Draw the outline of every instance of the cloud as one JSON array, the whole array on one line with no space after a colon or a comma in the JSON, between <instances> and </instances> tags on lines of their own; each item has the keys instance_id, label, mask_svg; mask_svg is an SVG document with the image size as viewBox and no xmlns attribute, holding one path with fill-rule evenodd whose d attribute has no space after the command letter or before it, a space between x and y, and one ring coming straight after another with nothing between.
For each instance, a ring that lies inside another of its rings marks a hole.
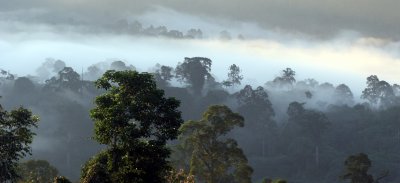
<instances>
[{"instance_id":1,"label":"cloud","mask_svg":"<svg viewBox=\"0 0 400 183\"><path fill-rule=\"evenodd\" d=\"M232 22L252 22L268 30L277 30L294 34L298 33L311 35L317 38L329 39L344 30L349 30L356 31L367 37L375 37L399 40L400 27L397 22L400 16L396 8L400 6L400 1L386 0L350 0L346 1L328 0L321 1L307 0L298 0L294 1L286 0L251 0L247 1L237 0L204 0L200 1L192 0L149 0L145 1L137 0L35 0L28 1L20 0L7 1L9 0L0 0L0 11L5 12L21 11L26 12L33 9L46 11L39 16L27 17L19 16L18 18L24 20L34 19L35 21L51 23L55 24L60 23L77 24L82 23L98 26L120 19L124 19L133 15L138 16L153 11L159 7L163 7L192 16L211 19L226 19ZM168 16L163 18L168 20ZM184 24L189 22L181 22Z\"/></svg>"},{"instance_id":2,"label":"cloud","mask_svg":"<svg viewBox=\"0 0 400 183\"><path fill-rule=\"evenodd\" d=\"M4 33L0 42L0 60L2 60L2 67L20 75L35 74L35 69L49 57L62 60L69 66L73 67L78 71L100 61L122 60L133 65L144 72L158 63L175 67L185 57L203 56L213 59L213 73L219 81L225 80L229 64L238 64L243 70L246 83L262 85L276 77L283 68L290 67L297 71L298 79L314 78L321 82L327 81L337 85L343 83L348 84L355 93L359 95L365 84L365 78L375 73L382 79L392 83L399 83L400 75L397 70L400 66L400 61L394 50L399 48L400 43L374 38L359 37L352 35L346 35L327 41L322 42L317 40L311 41L307 39L288 40L276 39L242 40L221 41L216 39L190 40L175 40L175 39L106 34L84 35L76 33L58 34L53 32L23 33Z\"/></svg>"}]
</instances>

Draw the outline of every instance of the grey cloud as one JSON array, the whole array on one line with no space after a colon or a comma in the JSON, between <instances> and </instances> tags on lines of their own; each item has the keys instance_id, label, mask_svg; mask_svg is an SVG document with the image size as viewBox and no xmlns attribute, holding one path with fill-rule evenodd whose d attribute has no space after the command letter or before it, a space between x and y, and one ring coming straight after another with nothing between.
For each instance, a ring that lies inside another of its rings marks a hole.
<instances>
[{"instance_id":1,"label":"grey cloud","mask_svg":"<svg viewBox=\"0 0 400 183\"><path fill-rule=\"evenodd\" d=\"M377 37L391 39L399 39L400 26L398 22L400 15L397 10L400 5L400 1L390 0L382 0L378 1L374 0L324 0L320 1L306 0L250 0L246 1L240 0L151 0L144 1L136 0L84 0L80 1L74 0L32 0L28 1L20 0L0 0L1 6L0 11L13 11L31 9L44 9L49 12L35 17L37 21L41 21L53 23L65 22L69 24L77 24L82 23L96 25L109 25L119 19L123 19L131 15L139 15L151 10L155 10L155 7L160 6L196 16L221 18L235 21L254 22L266 29L275 30L292 33L308 34L321 38L329 38L337 34L343 30L351 30L359 32L365 36Z\"/></svg>"}]
</instances>

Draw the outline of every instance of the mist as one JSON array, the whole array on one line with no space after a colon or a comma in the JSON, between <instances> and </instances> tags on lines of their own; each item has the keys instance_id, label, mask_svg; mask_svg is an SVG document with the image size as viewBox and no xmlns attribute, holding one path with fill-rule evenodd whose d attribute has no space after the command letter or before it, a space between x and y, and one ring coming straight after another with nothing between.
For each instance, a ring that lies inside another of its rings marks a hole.
<instances>
[{"instance_id":1,"label":"mist","mask_svg":"<svg viewBox=\"0 0 400 183\"><path fill-rule=\"evenodd\" d=\"M169 97L174 97L181 101L180 109L184 120L198 120L209 105L217 104L226 105L245 117L245 128L235 129L227 136L236 138L254 170L252 180L258 182L266 177L272 178L285 177L290 181L311 182L336 182L345 156L362 151L370 154L378 162L373 172L379 169L393 169L391 181L400 181L399 166L389 160L398 150L398 146L382 140L396 138L398 129L396 116L400 102L400 91L396 84L400 83L400 67L398 13L393 9L398 3L385 0L380 2L351 0L345 4L331 0L320 2L301 0L295 2L266 0L240 1L182 1L172 0L128 1L88 0L80 1L52 0L12 1L0 0L0 98L0 102L7 110L22 105L41 117L32 146L32 155L24 159L46 159L64 175L74 181L79 180L80 167L104 147L93 140L93 122L88 113L94 106L94 98L104 92L95 88L93 82L108 70L133 70L157 75L161 66L169 66L173 70L188 58L205 57L212 60L210 75L212 79L206 80L200 91L195 91L194 84L189 82L179 82L177 77L166 81L155 77L158 86ZM289 106L298 103L305 115L320 115L330 123L326 130L318 129L318 133L324 132L324 136L319 139L307 136L302 126L293 122L299 120L289 114ZM389 93L374 101L363 95L370 85L366 79L375 74L389 89ZM240 84L231 87L223 86L232 63L239 66L243 79ZM266 92L252 104L240 103L240 92ZM62 71L71 67L76 77L69 88L60 84ZM288 83L280 80L287 67L295 71L295 81ZM179 162L181 157L173 153L171 160L174 168L188 167L187 162ZM314 166L314 147L321 148L321 165ZM262 107L256 105L259 100L265 102ZM369 143L368 138L377 139ZM294 161L300 163L292 167Z\"/></svg>"}]
</instances>

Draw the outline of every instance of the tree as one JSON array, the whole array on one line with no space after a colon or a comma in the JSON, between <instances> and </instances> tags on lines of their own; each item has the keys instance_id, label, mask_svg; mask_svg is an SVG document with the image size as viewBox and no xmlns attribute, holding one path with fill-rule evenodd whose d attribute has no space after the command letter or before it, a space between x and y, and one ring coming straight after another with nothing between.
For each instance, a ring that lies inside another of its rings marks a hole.
<instances>
[{"instance_id":1,"label":"tree","mask_svg":"<svg viewBox=\"0 0 400 183\"><path fill-rule=\"evenodd\" d=\"M219 35L220 39L220 40L227 41L232 39L232 37L230 33L227 31L225 30L220 32L220 37Z\"/></svg>"},{"instance_id":2,"label":"tree","mask_svg":"<svg viewBox=\"0 0 400 183\"><path fill-rule=\"evenodd\" d=\"M156 81L158 86L164 87L169 85L169 83L174 76L172 72L173 72L173 68L168 66L157 64L156 67L155 74L154 72L154 77Z\"/></svg>"},{"instance_id":3,"label":"tree","mask_svg":"<svg viewBox=\"0 0 400 183\"><path fill-rule=\"evenodd\" d=\"M259 86L254 90L250 85L246 85L244 88L237 93L237 100L239 104L238 111L242 114L249 120L251 125L256 125L255 123L263 124L261 125L265 126L275 126L271 119L275 114L267 92L265 91L263 87Z\"/></svg>"},{"instance_id":4,"label":"tree","mask_svg":"<svg viewBox=\"0 0 400 183\"><path fill-rule=\"evenodd\" d=\"M201 30L199 29L191 29L187 31L186 36L186 37L194 39L201 39L203 36L203 34Z\"/></svg>"},{"instance_id":5,"label":"tree","mask_svg":"<svg viewBox=\"0 0 400 183\"><path fill-rule=\"evenodd\" d=\"M295 71L290 68L285 68L287 69L282 70L282 73L280 77L276 77L273 81L273 83L278 84L280 86L292 86L296 81L295 77L296 73Z\"/></svg>"},{"instance_id":6,"label":"tree","mask_svg":"<svg viewBox=\"0 0 400 183\"><path fill-rule=\"evenodd\" d=\"M234 64L229 67L228 79L222 83L224 86L229 87L237 85L240 85L243 78L242 74L241 76L241 71L239 67L236 65Z\"/></svg>"},{"instance_id":7,"label":"tree","mask_svg":"<svg viewBox=\"0 0 400 183\"><path fill-rule=\"evenodd\" d=\"M353 98L353 94L348 86L344 84L340 84L335 88L334 95L334 99L335 99L337 104L342 105L346 104L348 105L352 105L354 103Z\"/></svg>"},{"instance_id":8,"label":"tree","mask_svg":"<svg viewBox=\"0 0 400 183\"><path fill-rule=\"evenodd\" d=\"M30 160L28 161L20 164L20 174L22 179L21 180L22 183L37 183L52 182L54 178L56 178L58 174L58 170L54 167L50 165L48 161L42 160Z\"/></svg>"},{"instance_id":9,"label":"tree","mask_svg":"<svg viewBox=\"0 0 400 183\"><path fill-rule=\"evenodd\" d=\"M329 123L328 119L324 113L317 111L304 109L304 103L293 102L291 103L290 103L288 108L287 113L289 117L289 121L297 124L304 130L305 134L309 135L311 139L313 139L317 140L321 138L322 133L326 128L329 124Z\"/></svg>"},{"instance_id":10,"label":"tree","mask_svg":"<svg viewBox=\"0 0 400 183\"><path fill-rule=\"evenodd\" d=\"M59 90L64 89L69 89L73 91L78 92L80 88L81 90L82 85L80 77L81 76L70 67L65 67L60 71L58 73L58 77L52 77L51 79L47 80L46 81L45 89Z\"/></svg>"},{"instance_id":11,"label":"tree","mask_svg":"<svg viewBox=\"0 0 400 183\"><path fill-rule=\"evenodd\" d=\"M342 176L340 177L344 180L351 180L351 183L379 183L379 181L388 175L388 171L381 176L375 180L374 179L372 175L368 174L368 171L372 164L370 160L367 155L363 153L358 153L360 154L349 156L344 163L346 167L346 173Z\"/></svg>"},{"instance_id":12,"label":"tree","mask_svg":"<svg viewBox=\"0 0 400 183\"><path fill-rule=\"evenodd\" d=\"M129 70L135 70L135 67L131 65L127 66L129 65L127 65L122 61L115 61L111 63L110 68L112 70L120 71Z\"/></svg>"},{"instance_id":13,"label":"tree","mask_svg":"<svg viewBox=\"0 0 400 183\"><path fill-rule=\"evenodd\" d=\"M376 75L372 75L367 78L367 86L363 91L361 97L362 98L367 100L373 104L384 107L389 106L390 106L395 102L394 97L395 99L395 95L393 89L391 85L385 81L380 81L378 77Z\"/></svg>"},{"instance_id":14,"label":"tree","mask_svg":"<svg viewBox=\"0 0 400 183\"><path fill-rule=\"evenodd\" d=\"M190 173L194 175L200 180L209 183L230 182L247 183L251 182L252 169L248 164L247 159L235 140L231 138L226 137L227 133L232 130L235 126L244 127L244 118L238 114L233 112L226 106L215 105L208 108L200 121L188 121L183 124L180 129L181 134L180 139L186 148L191 154Z\"/></svg>"},{"instance_id":15,"label":"tree","mask_svg":"<svg viewBox=\"0 0 400 183\"><path fill-rule=\"evenodd\" d=\"M167 177L167 182L170 183L195 183L195 177L192 175L187 174L183 169L177 170L173 169Z\"/></svg>"},{"instance_id":16,"label":"tree","mask_svg":"<svg viewBox=\"0 0 400 183\"><path fill-rule=\"evenodd\" d=\"M71 183L71 181L69 181L66 177L62 176L59 176L54 178L54 183Z\"/></svg>"},{"instance_id":17,"label":"tree","mask_svg":"<svg viewBox=\"0 0 400 183\"><path fill-rule=\"evenodd\" d=\"M36 116L32 115L31 111L24 108L20 107L9 112L3 109L1 105L0 106L0 169L0 182L15 181L19 177L18 172L18 161L22 158L31 153L31 148L29 145L32 143L33 137L36 134L32 131L32 127L37 127L37 123L40 119Z\"/></svg>"},{"instance_id":18,"label":"tree","mask_svg":"<svg viewBox=\"0 0 400 183\"><path fill-rule=\"evenodd\" d=\"M11 80L13 80L17 77L13 74L12 74L8 71L7 71L0 69L0 77L1 75L0 79Z\"/></svg>"},{"instance_id":19,"label":"tree","mask_svg":"<svg viewBox=\"0 0 400 183\"><path fill-rule=\"evenodd\" d=\"M295 128L298 127L298 131L301 136L305 137L311 141L315 147L315 161L317 166L319 166L319 146L321 145L321 141L322 135L330 123L329 123L328 119L324 113L317 111L312 110L308 110L304 108L304 103L292 102L287 109L287 113L289 117L289 127Z\"/></svg>"},{"instance_id":20,"label":"tree","mask_svg":"<svg viewBox=\"0 0 400 183\"><path fill-rule=\"evenodd\" d=\"M91 111L90 116L95 122L95 132L94 139L107 146L105 153L101 154L102 160L106 162L106 173L109 175L112 182L143 182L150 183L163 182L165 179L165 175L170 168L166 159L170 156L170 151L166 147L166 141L175 139L178 134L178 129L182 122L180 111L176 110L180 106L180 102L173 98L164 98L164 91L158 89L151 73L139 73L135 71L108 71L99 79L95 83L98 88L106 90L106 92L96 98L95 102L96 106Z\"/></svg>"},{"instance_id":21,"label":"tree","mask_svg":"<svg viewBox=\"0 0 400 183\"><path fill-rule=\"evenodd\" d=\"M272 143L274 134L277 126L275 122L272 118L275 114L267 92L260 86L253 90L253 89L250 85L246 85L245 87L236 94L239 106L237 111L246 118L247 124L245 128L254 132L246 139L251 139L251 141L245 144L248 151L254 150L254 153L259 154L263 157L269 153L273 148L268 146Z\"/></svg>"},{"instance_id":22,"label":"tree","mask_svg":"<svg viewBox=\"0 0 400 183\"><path fill-rule=\"evenodd\" d=\"M211 74L210 74L212 61L210 59L202 57L198 57L188 58L186 57L183 63L178 63L178 65L175 70L176 76L178 80L178 81L185 82L191 85L192 88L196 94L201 94L201 92L203 88L206 81L211 80L212 80L212 78Z\"/></svg>"}]
</instances>

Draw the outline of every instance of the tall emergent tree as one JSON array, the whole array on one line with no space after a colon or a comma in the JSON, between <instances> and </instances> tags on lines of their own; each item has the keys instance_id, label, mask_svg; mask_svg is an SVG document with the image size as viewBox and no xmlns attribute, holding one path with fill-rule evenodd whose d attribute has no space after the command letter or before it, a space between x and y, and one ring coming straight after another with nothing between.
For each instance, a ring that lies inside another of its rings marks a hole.
<instances>
[{"instance_id":1,"label":"tall emergent tree","mask_svg":"<svg viewBox=\"0 0 400 183\"><path fill-rule=\"evenodd\" d=\"M236 65L234 64L229 67L228 79L222 83L224 86L229 87L237 85L240 85L243 78L243 76L241 74L241 69Z\"/></svg>"},{"instance_id":2,"label":"tall emergent tree","mask_svg":"<svg viewBox=\"0 0 400 183\"><path fill-rule=\"evenodd\" d=\"M281 76L277 77L273 80L273 83L277 84L279 86L292 86L296 81L295 77L296 73L295 71L290 68L285 68L287 69L282 70L282 72Z\"/></svg>"},{"instance_id":3,"label":"tall emergent tree","mask_svg":"<svg viewBox=\"0 0 400 183\"><path fill-rule=\"evenodd\" d=\"M21 107L18 108L9 112L3 109L0 104L0 182L14 181L19 178L18 171L18 161L22 158L31 153L31 147L29 146L32 142L34 134L32 131L32 127L37 127L37 123L40 119L36 116L32 115L31 111L28 110Z\"/></svg>"},{"instance_id":4,"label":"tall emergent tree","mask_svg":"<svg viewBox=\"0 0 400 183\"><path fill-rule=\"evenodd\" d=\"M246 119L247 124L245 128L254 131L247 139L252 139L244 145L249 145L251 146L246 148L247 152L254 153L263 157L269 153L272 149L271 145L274 140L277 125L273 118L275 114L267 92L264 88L260 86L255 89L253 89L250 85L246 85L243 89L239 91L236 95L239 106L238 108L238 112L243 115ZM250 151L250 147L258 147L257 149L253 148Z\"/></svg>"},{"instance_id":5,"label":"tall emergent tree","mask_svg":"<svg viewBox=\"0 0 400 183\"><path fill-rule=\"evenodd\" d=\"M185 82L191 85L192 88L196 94L200 94L203 88L206 81L208 80L212 80L213 78L210 73L211 69L212 62L209 58L199 57L188 58L186 57L183 63L178 63L178 65L175 70L176 76L177 77L179 81Z\"/></svg>"},{"instance_id":6,"label":"tall emergent tree","mask_svg":"<svg viewBox=\"0 0 400 183\"><path fill-rule=\"evenodd\" d=\"M362 92L361 98L368 100L371 104L377 105L381 107L387 107L393 105L395 102L395 94L391 85L385 81L383 80L379 80L379 79L376 75L372 75L367 78L367 86Z\"/></svg>"},{"instance_id":7,"label":"tall emergent tree","mask_svg":"<svg viewBox=\"0 0 400 183\"><path fill-rule=\"evenodd\" d=\"M96 107L91 110L91 116L95 123L95 132L94 139L108 147L105 151L95 158L88 162L84 169L82 177L83 182L97 182L94 180L90 180L90 177L106 177L101 181L124 183L132 182L141 183L155 183L164 182L169 169L168 161L166 159L170 156L170 151L166 147L166 142L176 138L178 134L178 129L182 123L181 112L177 110L180 104L179 100L164 97L164 91L157 88L152 74L146 73L139 73L135 71L111 71L106 72L103 77L96 81L95 83L98 88L106 90L105 93L97 97L95 101ZM100 175L96 174L96 166L98 171Z\"/></svg>"},{"instance_id":8,"label":"tall emergent tree","mask_svg":"<svg viewBox=\"0 0 400 183\"><path fill-rule=\"evenodd\" d=\"M180 129L181 134L180 138L185 148L190 151L191 157L190 172L198 179L210 183L226 183L230 182L245 183L250 183L253 170L248 164L247 158L238 146L237 142L233 139L226 137L226 134L236 126L244 127L244 118L238 114L231 111L228 107L216 105L208 108L208 110L203 114L203 118L199 121L188 121L183 124Z\"/></svg>"}]
</instances>

